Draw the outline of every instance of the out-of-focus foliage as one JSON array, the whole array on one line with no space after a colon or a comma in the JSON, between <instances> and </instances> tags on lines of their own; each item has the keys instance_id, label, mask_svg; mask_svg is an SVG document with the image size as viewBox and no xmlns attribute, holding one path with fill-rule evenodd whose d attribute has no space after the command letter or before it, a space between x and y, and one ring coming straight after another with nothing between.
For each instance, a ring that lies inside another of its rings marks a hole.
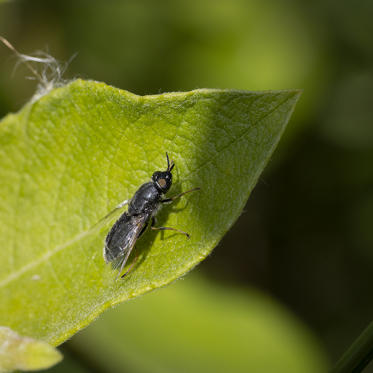
<instances>
[{"instance_id":1,"label":"out-of-focus foliage","mask_svg":"<svg viewBox=\"0 0 373 373\"><path fill-rule=\"evenodd\" d=\"M354 149L360 149L364 150L372 149L373 143L373 98L371 90L373 86L373 70L372 73L364 73L352 74L347 76L339 82L327 113L325 121L325 125L321 127L321 132L326 135L328 140L334 144L349 150Z\"/></svg>"},{"instance_id":2,"label":"out-of-focus foliage","mask_svg":"<svg viewBox=\"0 0 373 373\"><path fill-rule=\"evenodd\" d=\"M306 329L285 310L272 300L253 290L240 290L225 286L217 286L195 275L190 275L184 280L149 295L127 303L115 309L78 335L72 342L72 348L75 354L90 357L100 370L108 372L168 373L179 372L210 373L230 372L241 373L253 372L260 373L321 373L327 370L325 358ZM93 357L91 351L96 351Z\"/></svg>"},{"instance_id":3,"label":"out-of-focus foliage","mask_svg":"<svg viewBox=\"0 0 373 373\"><path fill-rule=\"evenodd\" d=\"M307 96L300 103L304 110L312 102L323 83L324 70L328 67L321 64L324 52L316 32L300 15L297 7L287 8L268 0L223 0L191 1L187 0L154 2L149 0L96 2L88 6L88 1L68 0L62 3L49 3L36 0L28 9L45 21L41 24L49 30L49 45L55 40L56 47L53 51L57 57L66 60L77 51L78 54L71 64L70 74L103 81L139 94L144 94L209 87L258 90L269 89L281 89L309 87ZM20 50L29 52L45 46L38 44L39 30L33 29L16 44ZM61 27L64 27L62 43ZM29 7L24 3L24 12ZM298 110L297 116L303 111Z\"/></svg>"}]
</instances>

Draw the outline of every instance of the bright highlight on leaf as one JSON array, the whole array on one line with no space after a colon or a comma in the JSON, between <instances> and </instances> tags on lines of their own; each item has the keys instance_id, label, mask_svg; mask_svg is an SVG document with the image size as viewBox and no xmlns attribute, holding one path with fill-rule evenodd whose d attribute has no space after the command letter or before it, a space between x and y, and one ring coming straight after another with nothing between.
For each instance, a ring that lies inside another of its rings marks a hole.
<instances>
[{"instance_id":1,"label":"bright highlight on leaf","mask_svg":"<svg viewBox=\"0 0 373 373\"><path fill-rule=\"evenodd\" d=\"M299 91L250 92L227 90L200 90L141 97L100 83L78 80L66 86L56 89L33 104L26 105L18 114L9 115L0 122L0 205L0 322L33 337L59 344L94 319L108 307L166 284L183 275L208 255L241 213L251 191L279 140L299 96ZM139 259L130 274L123 281L114 281L116 275L102 258L103 240L113 221L99 227L94 225L120 202L131 197L140 185L149 180L154 171L164 169L166 150L175 163L173 185L168 196L196 187L202 187L201 191L189 195L171 206L166 206L157 216L159 225L179 228L190 233L191 239L168 232L146 232L138 242L128 263L139 253Z\"/></svg>"},{"instance_id":2,"label":"bright highlight on leaf","mask_svg":"<svg viewBox=\"0 0 373 373\"><path fill-rule=\"evenodd\" d=\"M9 328L0 326L0 372L11 372L15 370L22 370L26 371L44 369L48 368L56 364L62 360L62 356L58 350L46 343L32 338L21 336Z\"/></svg>"}]
</instances>

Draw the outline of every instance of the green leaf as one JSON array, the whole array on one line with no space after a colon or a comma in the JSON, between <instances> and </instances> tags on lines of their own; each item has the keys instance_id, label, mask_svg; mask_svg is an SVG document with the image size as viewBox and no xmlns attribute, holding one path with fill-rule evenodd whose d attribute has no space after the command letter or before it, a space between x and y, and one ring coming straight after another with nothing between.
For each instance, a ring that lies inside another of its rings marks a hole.
<instances>
[{"instance_id":1,"label":"green leaf","mask_svg":"<svg viewBox=\"0 0 373 373\"><path fill-rule=\"evenodd\" d=\"M9 328L0 326L0 372L10 372L16 370L36 370L48 368L62 360L62 356L59 351L45 342L39 341L32 338L21 336Z\"/></svg>"},{"instance_id":2,"label":"green leaf","mask_svg":"<svg viewBox=\"0 0 373 373\"><path fill-rule=\"evenodd\" d=\"M135 373L187 373L223 373L227 372L242 373L252 372L259 373L322 373L327 371L328 367L326 358L320 347L306 328L287 311L272 299L252 289L240 289L229 286L218 285L195 275L196 271L184 281L180 281L157 292L125 304L106 314L91 326L80 333L68 342L77 355L88 357L94 366L108 373L123 371Z\"/></svg>"},{"instance_id":3,"label":"green leaf","mask_svg":"<svg viewBox=\"0 0 373 373\"><path fill-rule=\"evenodd\" d=\"M141 97L100 83L79 80L55 90L33 103L27 105L17 114L7 116L0 124L0 282L0 324L7 325L22 333L58 345L90 322L108 307L166 284L183 275L207 256L240 214L252 189L280 138L300 93L296 91L253 92L224 90L200 90ZM158 216L158 225L178 228L191 233L191 239L169 232L147 232L137 243L134 255L139 254L139 260L125 280L115 281L116 274L104 262L102 255L103 240L112 222L102 227L93 226L122 200L130 198L141 184L149 180L153 172L166 167L165 151L175 160L174 181L169 196L199 186L202 190L188 195L163 209Z\"/></svg>"}]
</instances>

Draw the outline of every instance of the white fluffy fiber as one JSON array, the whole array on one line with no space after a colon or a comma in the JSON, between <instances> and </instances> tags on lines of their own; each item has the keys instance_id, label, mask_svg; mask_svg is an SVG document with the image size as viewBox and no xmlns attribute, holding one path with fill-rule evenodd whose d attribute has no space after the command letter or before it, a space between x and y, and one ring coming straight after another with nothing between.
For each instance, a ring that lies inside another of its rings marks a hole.
<instances>
[{"instance_id":1,"label":"white fluffy fiber","mask_svg":"<svg viewBox=\"0 0 373 373\"><path fill-rule=\"evenodd\" d=\"M18 59L15 68L21 63L25 64L32 74L29 78L37 81L37 86L36 91L31 100L35 101L55 88L65 85L68 81L63 78L63 74L74 56L68 61L62 64L52 56L45 52L41 51L36 52L34 56L19 53L10 42L1 36L0 37L0 41L7 47L14 52Z\"/></svg>"}]
</instances>

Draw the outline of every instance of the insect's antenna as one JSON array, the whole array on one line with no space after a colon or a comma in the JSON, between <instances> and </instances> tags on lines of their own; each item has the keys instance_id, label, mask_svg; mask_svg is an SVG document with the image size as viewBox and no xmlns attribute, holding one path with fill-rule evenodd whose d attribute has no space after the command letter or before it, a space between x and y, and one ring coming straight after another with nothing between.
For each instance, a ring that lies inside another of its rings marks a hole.
<instances>
[{"instance_id":1,"label":"insect's antenna","mask_svg":"<svg viewBox=\"0 0 373 373\"><path fill-rule=\"evenodd\" d=\"M22 60L30 71L41 81L43 80L38 72L34 69L32 65L28 63L26 56L18 52L15 48L8 40L1 36L0 37L0 41L8 48L17 56Z\"/></svg>"},{"instance_id":2,"label":"insect's antenna","mask_svg":"<svg viewBox=\"0 0 373 373\"><path fill-rule=\"evenodd\" d=\"M170 169L170 165L168 153L166 152L167 163L168 167L167 165L167 171L171 170Z\"/></svg>"},{"instance_id":3,"label":"insect's antenna","mask_svg":"<svg viewBox=\"0 0 373 373\"><path fill-rule=\"evenodd\" d=\"M170 164L168 153L166 151L167 165L168 163L167 171L171 172L175 165L172 159Z\"/></svg>"}]
</instances>

